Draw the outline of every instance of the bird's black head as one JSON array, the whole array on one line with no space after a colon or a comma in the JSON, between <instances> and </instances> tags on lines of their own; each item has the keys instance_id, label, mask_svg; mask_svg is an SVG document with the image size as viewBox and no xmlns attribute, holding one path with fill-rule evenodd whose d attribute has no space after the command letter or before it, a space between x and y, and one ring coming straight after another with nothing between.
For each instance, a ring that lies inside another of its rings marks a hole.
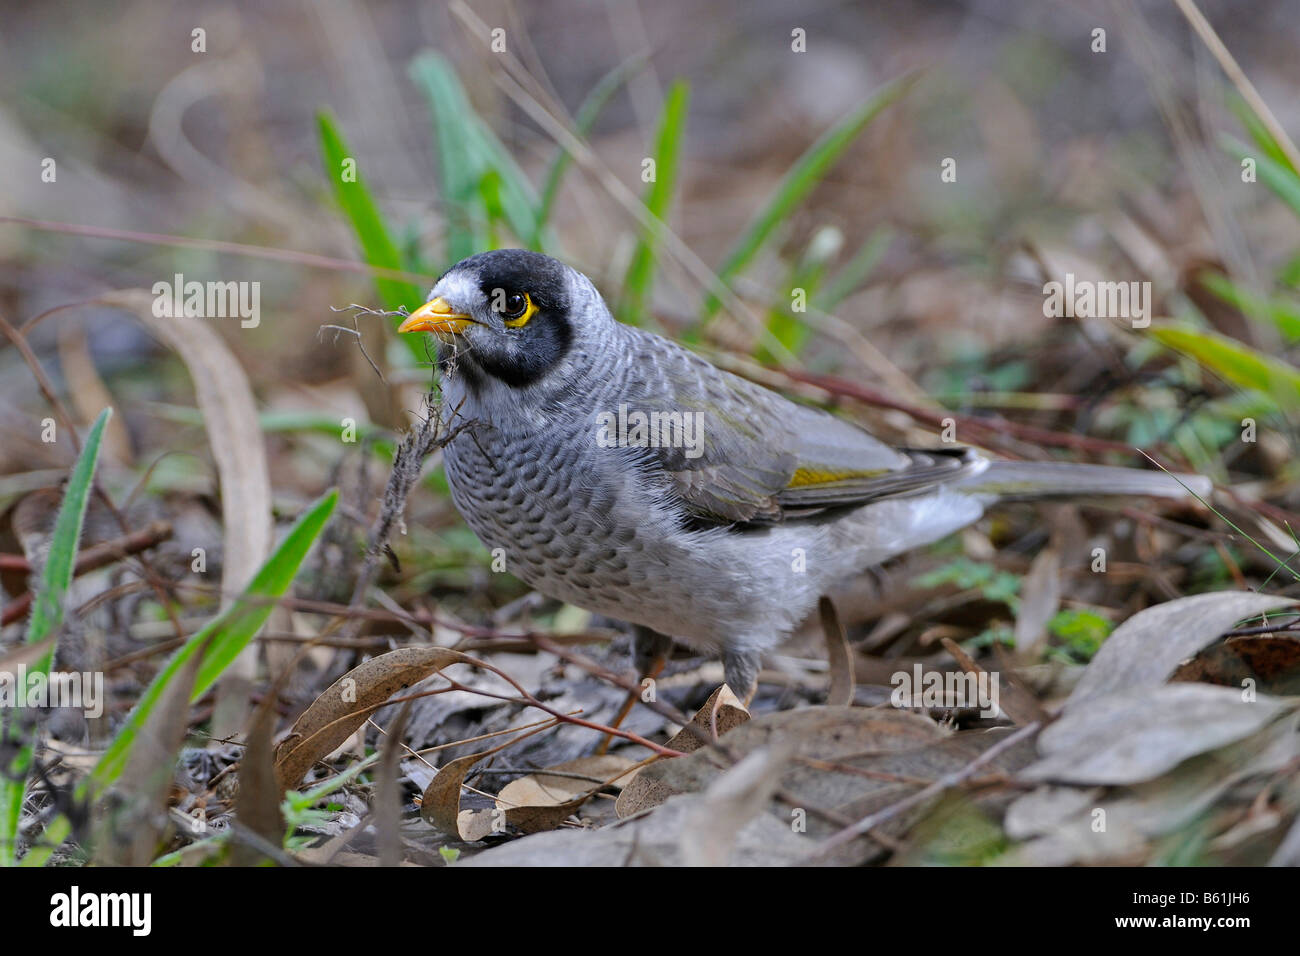
<instances>
[{"instance_id":1,"label":"bird's black head","mask_svg":"<svg viewBox=\"0 0 1300 956\"><path fill-rule=\"evenodd\" d=\"M400 332L432 331L439 339L439 366L455 366L457 374L463 374L471 388L484 375L518 389L532 384L557 367L569 352L575 337L573 306L576 272L553 258L527 250L509 249L485 252L466 258L447 271L432 288L429 301L398 327Z\"/></svg>"}]
</instances>

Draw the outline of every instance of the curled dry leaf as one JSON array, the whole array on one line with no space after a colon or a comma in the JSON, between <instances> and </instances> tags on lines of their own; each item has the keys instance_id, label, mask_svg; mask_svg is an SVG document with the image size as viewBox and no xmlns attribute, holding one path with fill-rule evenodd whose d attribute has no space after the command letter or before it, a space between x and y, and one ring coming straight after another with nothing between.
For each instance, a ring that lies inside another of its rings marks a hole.
<instances>
[{"instance_id":1,"label":"curled dry leaf","mask_svg":"<svg viewBox=\"0 0 1300 956\"><path fill-rule=\"evenodd\" d=\"M554 806L565 803L597 787L611 786L621 789L630 779L636 763L622 756L608 754L584 757L558 764L539 772L515 779L502 788L498 795L497 806L503 809L532 806L539 807Z\"/></svg>"},{"instance_id":2,"label":"curled dry leaf","mask_svg":"<svg viewBox=\"0 0 1300 956\"><path fill-rule=\"evenodd\" d=\"M1118 627L1102 646L1084 672L1064 708L1068 712L1103 695L1135 689L1153 688L1165 683L1181 662L1192 656L1242 619L1295 604L1292 599L1244 591L1226 591L1196 595L1167 602L1140 612Z\"/></svg>"},{"instance_id":3,"label":"curled dry leaf","mask_svg":"<svg viewBox=\"0 0 1300 956\"><path fill-rule=\"evenodd\" d=\"M1044 549L1036 556L1023 580L1021 588L1021 601L1016 617L1014 633L1016 650L1027 660L1036 659L1040 654L1046 641L1048 623L1059 608L1061 593L1060 555L1056 545Z\"/></svg>"},{"instance_id":4,"label":"curled dry leaf","mask_svg":"<svg viewBox=\"0 0 1300 956\"><path fill-rule=\"evenodd\" d=\"M99 373L92 358L85 327L67 324L60 327L57 342L61 370L67 382L67 393L83 424L90 425L102 409L117 405ZM133 463L134 456L124 416L114 416L105 425L102 442L104 455L121 464L129 465Z\"/></svg>"},{"instance_id":5,"label":"curled dry leaf","mask_svg":"<svg viewBox=\"0 0 1300 956\"><path fill-rule=\"evenodd\" d=\"M481 661L457 651L441 647L409 647L394 650L368 660L339 678L307 708L277 747L275 755L276 776L281 792L296 785L315 762L332 752L359 728L372 713L395 693L420 681L452 664L463 663L478 666Z\"/></svg>"},{"instance_id":6,"label":"curled dry leaf","mask_svg":"<svg viewBox=\"0 0 1300 956\"><path fill-rule=\"evenodd\" d=\"M826 640L831 677L827 700L828 705L848 706L853 702L855 686L853 655L844 629L834 604L828 596L821 596L818 605L820 618L824 635Z\"/></svg>"},{"instance_id":7,"label":"curled dry leaf","mask_svg":"<svg viewBox=\"0 0 1300 956\"><path fill-rule=\"evenodd\" d=\"M190 373L220 479L225 536L223 560L223 593L233 595L242 590L269 554L272 537L270 480L262 434L251 387L240 363L211 325L197 318L184 316L160 318L153 314L154 295L143 289L116 290L100 297L100 302L132 313L147 329L180 356Z\"/></svg>"},{"instance_id":8,"label":"curled dry leaf","mask_svg":"<svg viewBox=\"0 0 1300 956\"><path fill-rule=\"evenodd\" d=\"M277 693L268 693L254 712L239 767L238 788L235 807L236 817L243 826L273 846L279 845L285 831L285 823L280 805L280 793L276 786L272 742L276 720L274 704L278 697ZM235 840L232 848L231 863L237 866L256 865L264 856L246 841Z\"/></svg>"},{"instance_id":9,"label":"curled dry leaf","mask_svg":"<svg viewBox=\"0 0 1300 956\"><path fill-rule=\"evenodd\" d=\"M710 741L717 739L749 720L749 712L727 685L723 684L713 692L688 725L676 733L665 746L683 753L693 753ZM674 792L665 788L653 777L645 777L639 772L627 782L615 805L616 814L622 819L662 803Z\"/></svg>"},{"instance_id":10,"label":"curled dry leaf","mask_svg":"<svg viewBox=\"0 0 1300 956\"><path fill-rule=\"evenodd\" d=\"M457 758L444 765L425 790L421 808L421 818L442 831L468 842L480 840L493 832L501 832L507 824L529 833L555 829L594 794L617 778L624 776L633 765L622 758L609 756L583 758L550 768L555 771L583 773L597 778L589 782L567 777L550 776L549 781L563 782L563 786L540 783L548 779L544 773L508 784L498 795L496 810L460 810L460 793L466 776L479 761L518 742L523 737L516 737L490 750ZM609 773L609 778L597 774Z\"/></svg>"}]
</instances>

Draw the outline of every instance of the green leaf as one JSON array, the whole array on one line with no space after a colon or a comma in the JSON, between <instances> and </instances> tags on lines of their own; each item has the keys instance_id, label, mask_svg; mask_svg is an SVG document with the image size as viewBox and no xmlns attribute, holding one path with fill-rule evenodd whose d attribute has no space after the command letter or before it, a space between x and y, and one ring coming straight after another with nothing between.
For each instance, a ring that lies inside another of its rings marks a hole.
<instances>
[{"instance_id":1,"label":"green leaf","mask_svg":"<svg viewBox=\"0 0 1300 956\"><path fill-rule=\"evenodd\" d=\"M1235 95L1229 102L1229 106L1255 142L1274 161L1293 172L1297 172L1285 152L1263 122L1246 101Z\"/></svg>"},{"instance_id":2,"label":"green leaf","mask_svg":"<svg viewBox=\"0 0 1300 956\"><path fill-rule=\"evenodd\" d=\"M364 262L374 267L403 271L406 265L360 171L360 164L345 142L336 122L328 113L321 112L316 115L325 174L335 198L351 225L360 246ZM375 284L380 299L386 310L414 309L423 302L423 291L414 284L393 279L376 277ZM344 179L344 162L351 160L356 177Z\"/></svg>"},{"instance_id":3,"label":"green leaf","mask_svg":"<svg viewBox=\"0 0 1300 956\"><path fill-rule=\"evenodd\" d=\"M105 408L93 424L71 474L57 518L43 575L43 584L35 598L29 622L26 639L28 643L36 643L57 631L64 617L64 599L73 579L76 555L104 429L112 413L110 408Z\"/></svg>"},{"instance_id":4,"label":"green leaf","mask_svg":"<svg viewBox=\"0 0 1300 956\"><path fill-rule=\"evenodd\" d=\"M670 88L661 114L654 157L655 174L647 189L644 204L653 218L642 231L630 262L623 286L622 318L631 324L640 325L645 317L645 306L654 278L657 250L674 192L681 146L689 105L690 88L686 81L678 80Z\"/></svg>"},{"instance_id":5,"label":"green leaf","mask_svg":"<svg viewBox=\"0 0 1300 956\"><path fill-rule=\"evenodd\" d=\"M272 611L276 599L283 595L295 576L302 561L334 509L338 492L332 490L320 499L299 518L284 540L252 579L244 595L195 634L178 650L146 689L117 736L101 758L90 777L97 787L104 787L116 780L126 765L140 730L168 684L197 652L202 655L191 696L195 701L206 692L258 631Z\"/></svg>"},{"instance_id":6,"label":"green leaf","mask_svg":"<svg viewBox=\"0 0 1300 956\"><path fill-rule=\"evenodd\" d=\"M719 282L725 283L744 269L753 259L795 208L820 181L874 119L909 88L913 80L909 77L885 85L868 101L821 136L800 158L786 175L771 198L755 218L718 271ZM718 311L721 302L714 291L706 300L702 316L707 320Z\"/></svg>"},{"instance_id":7,"label":"green leaf","mask_svg":"<svg viewBox=\"0 0 1300 956\"><path fill-rule=\"evenodd\" d=\"M1283 407L1300 408L1300 371L1268 355L1258 352L1235 340L1215 333L1177 326L1164 326L1151 329L1154 337L1163 344L1194 359L1200 364L1233 384L1265 393Z\"/></svg>"},{"instance_id":8,"label":"green leaf","mask_svg":"<svg viewBox=\"0 0 1300 956\"><path fill-rule=\"evenodd\" d=\"M804 254L788 274L784 287L790 290L790 300L776 304L769 310L766 328L770 338L788 354L798 356L812 331L803 316L810 302L815 302L829 263L838 251L842 238L836 229L827 227L814 234ZM781 358L765 344L760 344L754 353L758 361L765 364L780 364ZM801 296L802 307L796 314L794 297L797 291Z\"/></svg>"},{"instance_id":9,"label":"green leaf","mask_svg":"<svg viewBox=\"0 0 1300 956\"><path fill-rule=\"evenodd\" d=\"M1255 160L1258 178L1270 188L1296 215L1300 217L1300 177L1287 166L1268 155L1254 155L1254 151L1235 138L1225 134L1220 137L1220 143L1229 154L1234 155L1240 160L1248 157Z\"/></svg>"},{"instance_id":10,"label":"green leaf","mask_svg":"<svg viewBox=\"0 0 1300 956\"><path fill-rule=\"evenodd\" d=\"M1280 297L1268 298L1254 294L1244 289L1222 274L1211 271L1202 271L1197 278L1198 282L1220 300L1236 308L1248 317L1256 321L1265 321L1271 324L1289 341L1300 340L1300 303Z\"/></svg>"},{"instance_id":11,"label":"green leaf","mask_svg":"<svg viewBox=\"0 0 1300 956\"><path fill-rule=\"evenodd\" d=\"M284 540L254 576L243 596L187 640L155 677L92 772L77 788L76 799L85 802L95 799L101 789L111 784L123 773L142 728L170 682L186 670L185 665L197 654L202 654L190 699L197 700L214 682L252 638L270 614L275 602L287 589L307 553L333 511L337 500L337 491L331 490L301 515ZM48 823L42 845L31 849L22 864L29 866L41 866L70 832L70 822L62 814Z\"/></svg>"},{"instance_id":12,"label":"green leaf","mask_svg":"<svg viewBox=\"0 0 1300 956\"><path fill-rule=\"evenodd\" d=\"M38 643L57 633L63 622L65 599L74 576L76 556L104 429L111 415L111 409L105 408L96 419L73 468L58 512L40 587L36 595L28 624L26 639L28 643ZM34 739L20 745L17 753L0 775L0 863L11 865L16 859L18 830L26 794L27 777L34 751ZM29 673L48 674L55 648L51 645L50 651L29 667ZM0 711L0 734L9 722Z\"/></svg>"},{"instance_id":13,"label":"green leaf","mask_svg":"<svg viewBox=\"0 0 1300 956\"><path fill-rule=\"evenodd\" d=\"M442 186L443 213L447 225L446 248L450 265L488 247L487 225L498 213L521 242L534 238L539 231L536 213L537 201L530 183L508 152L475 111L449 62L437 52L425 51L412 61L409 74L428 99ZM493 201L498 206L496 210L484 208L483 179L491 172L500 182Z\"/></svg>"},{"instance_id":14,"label":"green leaf","mask_svg":"<svg viewBox=\"0 0 1300 956\"><path fill-rule=\"evenodd\" d=\"M362 176L355 155L349 150L335 121L328 113L321 112L317 114L318 129L325 174L337 203L351 225L365 262L374 267L405 271L419 271L419 264L407 261L400 252ZM385 310L396 311L404 307L410 312L424 301L423 291L413 283L375 276L374 280L377 294ZM406 346L418 364L428 360L420 336L402 336ZM354 161L355 180L345 181L343 175L343 163L348 160ZM402 320L394 318L394 328Z\"/></svg>"},{"instance_id":15,"label":"green leaf","mask_svg":"<svg viewBox=\"0 0 1300 956\"><path fill-rule=\"evenodd\" d=\"M1081 660L1089 661L1115 627L1111 622L1093 610L1085 608L1068 608L1058 611L1048 622L1048 631L1063 641L1067 650Z\"/></svg>"}]
</instances>

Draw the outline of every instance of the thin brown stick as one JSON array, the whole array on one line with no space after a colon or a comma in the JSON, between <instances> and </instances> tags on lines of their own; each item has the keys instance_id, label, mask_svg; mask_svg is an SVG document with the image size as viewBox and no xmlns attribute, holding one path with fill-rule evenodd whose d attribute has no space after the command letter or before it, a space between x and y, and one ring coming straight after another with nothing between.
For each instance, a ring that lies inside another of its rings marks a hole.
<instances>
[{"instance_id":1,"label":"thin brown stick","mask_svg":"<svg viewBox=\"0 0 1300 956\"><path fill-rule=\"evenodd\" d=\"M957 786L974 775L977 770L986 765L1022 741L1037 733L1042 726L1036 722L1025 725L990 747L965 766L941 777L932 784L877 812L869 815L842 829L824 841L805 859L805 863L816 863L842 845L950 788Z\"/></svg>"},{"instance_id":2,"label":"thin brown stick","mask_svg":"<svg viewBox=\"0 0 1300 956\"><path fill-rule=\"evenodd\" d=\"M6 216L0 216L0 224L9 223L43 231L61 233L90 238L100 238L180 248L189 248L226 253L336 271L351 272L375 277L427 284L436 276L370 266L363 263L315 254L233 242L109 228L70 223Z\"/></svg>"}]
</instances>

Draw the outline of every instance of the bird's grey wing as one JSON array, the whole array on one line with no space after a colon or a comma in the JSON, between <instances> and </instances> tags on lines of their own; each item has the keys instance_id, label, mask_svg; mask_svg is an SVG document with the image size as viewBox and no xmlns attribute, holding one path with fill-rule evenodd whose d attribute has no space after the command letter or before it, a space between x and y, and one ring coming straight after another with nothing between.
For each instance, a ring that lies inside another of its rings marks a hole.
<instances>
[{"instance_id":1,"label":"bird's grey wing","mask_svg":"<svg viewBox=\"0 0 1300 956\"><path fill-rule=\"evenodd\" d=\"M970 469L973 459L964 448L948 452L918 452L894 448L829 413L789 401L778 394L712 366L694 354L656 337L640 353L653 356L624 387L631 411L697 414L698 430L692 441L670 443L649 449L653 464L664 471L687 513L699 521L718 524L774 522L807 510L861 503L885 496L910 493L954 478Z\"/></svg>"}]
</instances>

